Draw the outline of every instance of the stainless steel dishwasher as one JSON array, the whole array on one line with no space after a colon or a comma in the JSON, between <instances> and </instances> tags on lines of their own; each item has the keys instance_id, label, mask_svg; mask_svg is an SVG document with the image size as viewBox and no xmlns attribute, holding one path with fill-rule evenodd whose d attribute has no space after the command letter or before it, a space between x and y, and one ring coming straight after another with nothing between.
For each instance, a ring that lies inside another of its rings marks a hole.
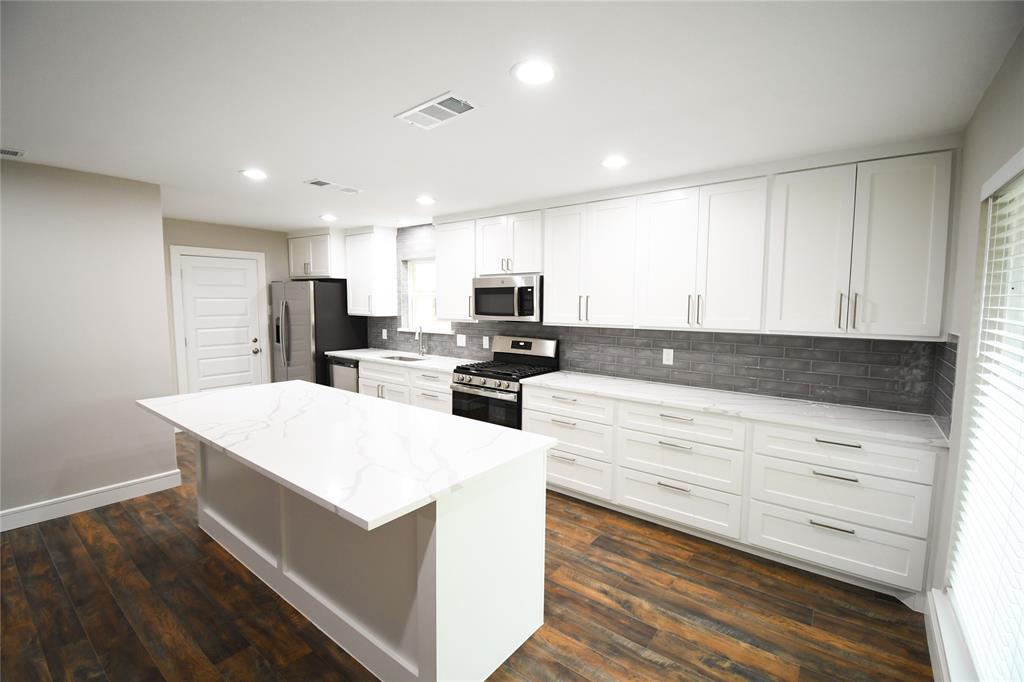
<instances>
[{"instance_id":1,"label":"stainless steel dishwasher","mask_svg":"<svg viewBox=\"0 0 1024 682\"><path fill-rule=\"evenodd\" d=\"M330 368L331 384L333 387L352 392L358 392L358 361L346 358L330 357Z\"/></svg>"}]
</instances>

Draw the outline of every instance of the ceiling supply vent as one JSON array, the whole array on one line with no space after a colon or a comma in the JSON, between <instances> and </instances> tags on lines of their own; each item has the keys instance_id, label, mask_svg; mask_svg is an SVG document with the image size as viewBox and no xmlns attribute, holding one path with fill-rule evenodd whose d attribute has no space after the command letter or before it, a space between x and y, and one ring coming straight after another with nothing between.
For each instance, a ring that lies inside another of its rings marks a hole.
<instances>
[{"instance_id":1,"label":"ceiling supply vent","mask_svg":"<svg viewBox=\"0 0 1024 682\"><path fill-rule=\"evenodd\" d=\"M0 158L9 158L7 159L22 158L25 154L25 152L9 148L0 148Z\"/></svg>"},{"instance_id":2,"label":"ceiling supply vent","mask_svg":"<svg viewBox=\"0 0 1024 682\"><path fill-rule=\"evenodd\" d=\"M353 195L360 194L363 190L343 185L322 179L318 178L307 180L302 183L314 186L334 190L346 194Z\"/></svg>"},{"instance_id":3,"label":"ceiling supply vent","mask_svg":"<svg viewBox=\"0 0 1024 682\"><path fill-rule=\"evenodd\" d=\"M455 96L450 92L446 92L393 117L424 129L432 129L462 114L472 111L475 107L470 103Z\"/></svg>"}]
</instances>

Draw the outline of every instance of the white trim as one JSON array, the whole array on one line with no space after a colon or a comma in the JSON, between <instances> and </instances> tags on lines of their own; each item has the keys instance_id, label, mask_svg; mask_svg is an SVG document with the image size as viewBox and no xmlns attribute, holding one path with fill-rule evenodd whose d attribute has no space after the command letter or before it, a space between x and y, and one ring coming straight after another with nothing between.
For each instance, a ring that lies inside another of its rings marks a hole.
<instances>
[{"instance_id":1,"label":"white trim","mask_svg":"<svg viewBox=\"0 0 1024 682\"><path fill-rule=\"evenodd\" d=\"M949 597L944 591L933 589L927 595L926 616L925 620L928 648L935 679L941 682L957 682L979 679Z\"/></svg>"},{"instance_id":2,"label":"white trim","mask_svg":"<svg viewBox=\"0 0 1024 682\"><path fill-rule=\"evenodd\" d=\"M168 471L118 483L6 510L0 511L0 531L5 531L85 511L174 487L181 485L181 476L179 468Z\"/></svg>"},{"instance_id":3,"label":"white trim","mask_svg":"<svg viewBox=\"0 0 1024 682\"><path fill-rule=\"evenodd\" d=\"M188 382L188 368L184 344L179 342L185 337L181 277L181 257L193 256L255 260L257 267L257 303L259 346L263 349L261 365L263 383L271 382L270 351L269 353L268 288L265 264L265 256L264 252L243 251L176 245L170 245L170 250L173 323L174 331L174 348L177 372L177 385L179 394L187 392Z\"/></svg>"},{"instance_id":4,"label":"white trim","mask_svg":"<svg viewBox=\"0 0 1024 682\"><path fill-rule=\"evenodd\" d=\"M1018 175L1024 171L1024 147L1015 154L992 176L982 185L980 198L979 201L984 201L1000 189Z\"/></svg>"}]
</instances>

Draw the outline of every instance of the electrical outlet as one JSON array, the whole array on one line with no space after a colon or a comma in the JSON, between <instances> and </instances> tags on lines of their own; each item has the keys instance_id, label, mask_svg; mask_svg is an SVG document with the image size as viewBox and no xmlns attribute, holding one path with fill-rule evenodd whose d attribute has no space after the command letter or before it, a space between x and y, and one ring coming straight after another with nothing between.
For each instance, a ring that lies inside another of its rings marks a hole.
<instances>
[{"instance_id":1,"label":"electrical outlet","mask_svg":"<svg viewBox=\"0 0 1024 682\"><path fill-rule=\"evenodd\" d=\"M462 334L456 334L456 345L459 347L466 347L466 335Z\"/></svg>"},{"instance_id":2,"label":"electrical outlet","mask_svg":"<svg viewBox=\"0 0 1024 682\"><path fill-rule=\"evenodd\" d=\"M670 348L663 349L662 360L663 364L668 365L672 365L674 361L673 358L674 354L674 350Z\"/></svg>"},{"instance_id":3,"label":"electrical outlet","mask_svg":"<svg viewBox=\"0 0 1024 682\"><path fill-rule=\"evenodd\" d=\"M488 349L490 345L489 338L489 336L483 336L482 339L482 346L484 349Z\"/></svg>"},{"instance_id":4,"label":"electrical outlet","mask_svg":"<svg viewBox=\"0 0 1024 682\"><path fill-rule=\"evenodd\" d=\"M380 331L382 331L382 338L383 340L387 340L387 330L388 329L384 328Z\"/></svg>"}]
</instances>

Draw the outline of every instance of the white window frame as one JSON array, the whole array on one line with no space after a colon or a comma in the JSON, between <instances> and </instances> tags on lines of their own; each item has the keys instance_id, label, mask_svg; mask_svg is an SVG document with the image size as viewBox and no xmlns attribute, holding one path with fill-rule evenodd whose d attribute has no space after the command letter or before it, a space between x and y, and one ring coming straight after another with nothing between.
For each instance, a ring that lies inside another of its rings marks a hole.
<instances>
[{"instance_id":1,"label":"white window frame","mask_svg":"<svg viewBox=\"0 0 1024 682\"><path fill-rule=\"evenodd\" d=\"M406 298L408 315L400 321L405 325L397 330L403 332L419 332L418 326L413 321L413 280L412 273L414 264L428 262L433 262L436 270L436 257L424 257L422 258L411 258L403 261L403 265L406 269L406 288L401 294ZM433 323L429 325L423 325L422 331L426 334L442 334L449 335L454 334L450 321L436 320L436 286L435 284L434 299L435 303L434 312L435 318Z\"/></svg>"}]
</instances>

